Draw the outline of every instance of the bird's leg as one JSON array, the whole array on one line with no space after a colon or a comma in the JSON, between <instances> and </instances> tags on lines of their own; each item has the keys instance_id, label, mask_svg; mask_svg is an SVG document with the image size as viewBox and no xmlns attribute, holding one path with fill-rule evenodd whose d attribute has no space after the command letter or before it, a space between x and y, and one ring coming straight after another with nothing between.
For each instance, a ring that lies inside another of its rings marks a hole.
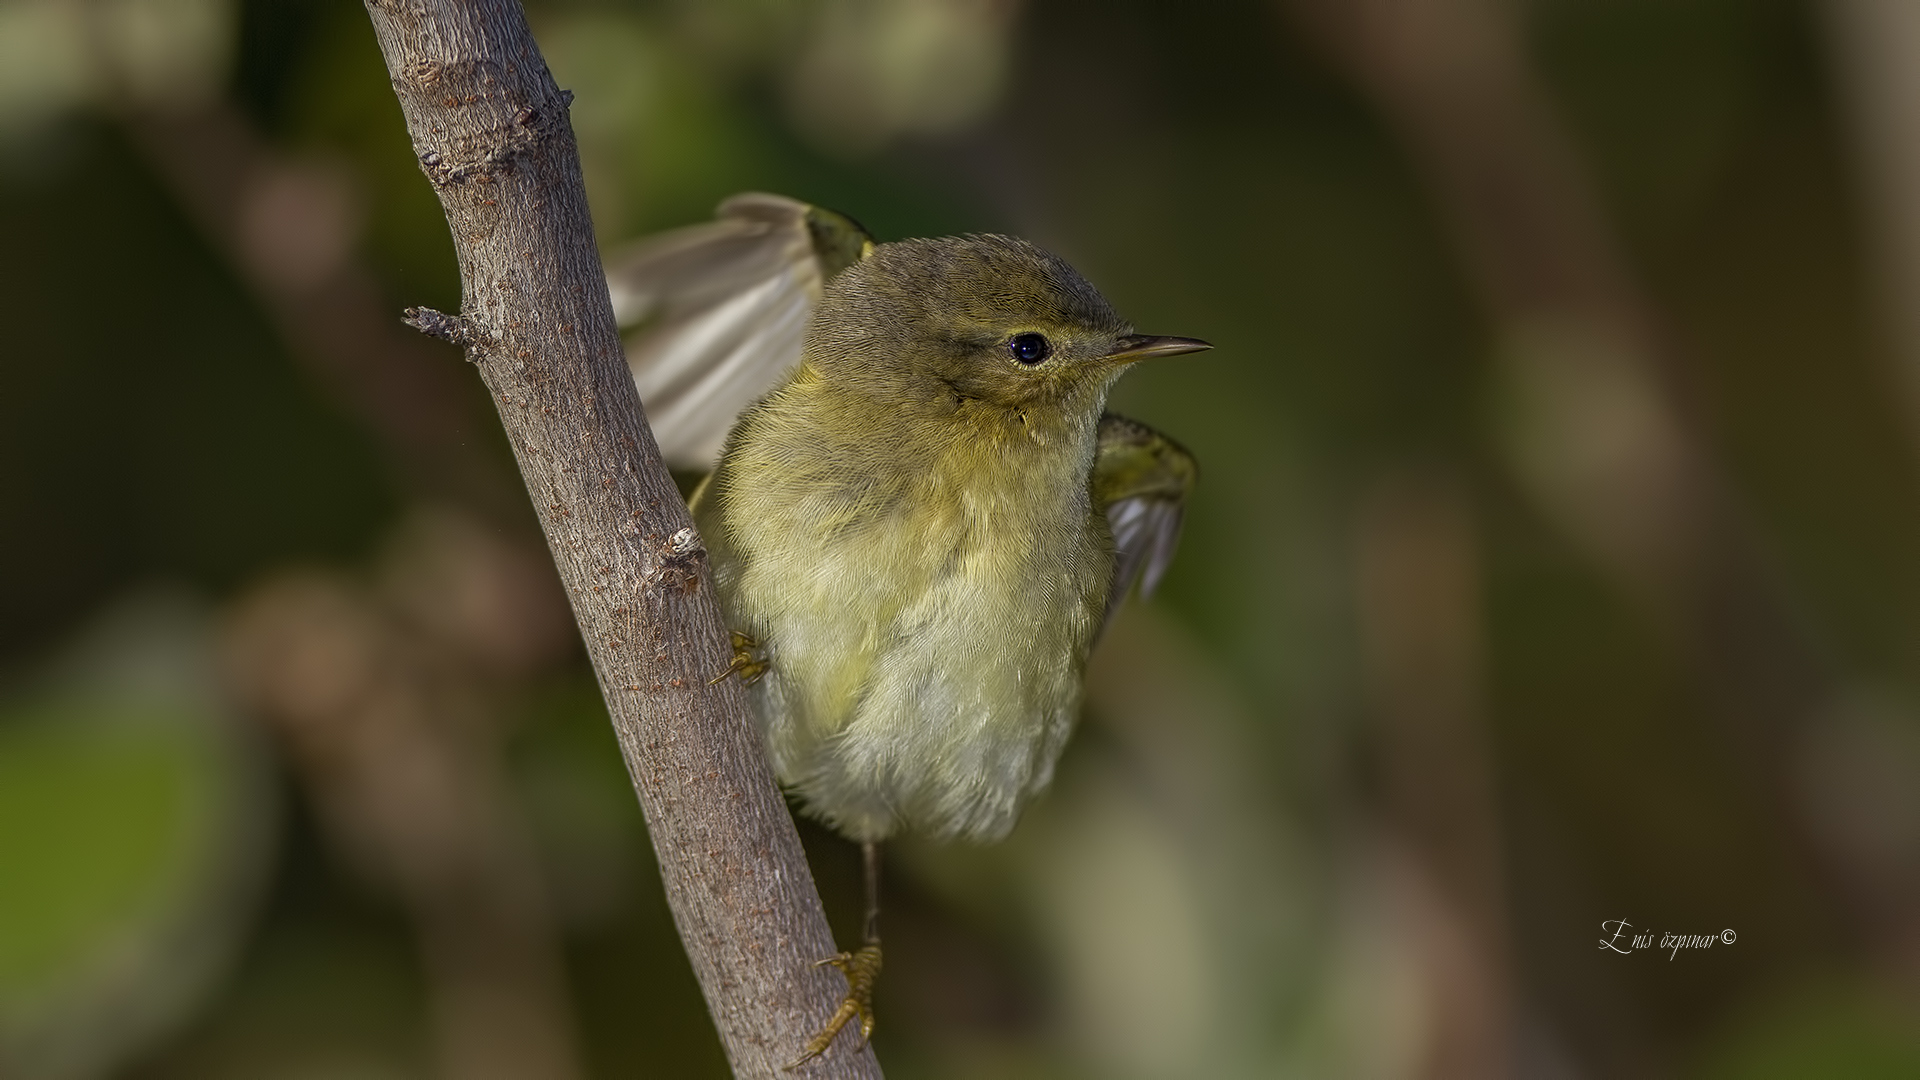
<instances>
[{"instance_id":1,"label":"bird's leg","mask_svg":"<svg viewBox=\"0 0 1920 1080\"><path fill-rule=\"evenodd\" d=\"M730 629L730 641L733 653L729 666L709 681L709 685L716 685L731 675L738 673L744 683L750 683L761 677L770 667L770 662L757 652L761 643L752 636Z\"/></svg>"},{"instance_id":2,"label":"bird's leg","mask_svg":"<svg viewBox=\"0 0 1920 1080\"><path fill-rule=\"evenodd\" d=\"M861 1046L869 1040L875 1025L872 1003L872 990L883 965L878 924L880 855L878 842L866 842L862 844L866 898L863 946L855 953L842 952L815 965L838 967L847 978L848 990L838 1008L823 1029L810 1040L800 1057L784 1068L791 1070L823 1053L843 1028L857 1016L860 1021Z\"/></svg>"}]
</instances>

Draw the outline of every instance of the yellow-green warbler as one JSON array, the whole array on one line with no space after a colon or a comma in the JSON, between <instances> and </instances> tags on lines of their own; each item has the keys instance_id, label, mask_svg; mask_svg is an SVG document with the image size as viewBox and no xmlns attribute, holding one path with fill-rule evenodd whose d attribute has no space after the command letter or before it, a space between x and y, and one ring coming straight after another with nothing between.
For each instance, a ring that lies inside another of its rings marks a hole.
<instances>
[{"instance_id":1,"label":"yellow-green warbler","mask_svg":"<svg viewBox=\"0 0 1920 1080\"><path fill-rule=\"evenodd\" d=\"M1150 592L1171 559L1196 465L1183 449L1145 426L1104 412L1109 387L1134 361L1207 349L1198 339L1139 335L1063 260L1021 240L989 235L876 244L852 219L784 198L754 194L725 201L715 222L655 237L609 267L609 282L647 417L670 465L713 470L691 499L719 592L775 774L810 813L866 847L869 904L866 946L834 959L850 979L848 1000L799 1060L818 1055L856 1014L871 1033L870 991L879 967L876 844L901 830L987 841L1004 837L1027 802L1046 786L1080 709L1085 659L1111 612L1137 580Z\"/></svg>"}]
</instances>

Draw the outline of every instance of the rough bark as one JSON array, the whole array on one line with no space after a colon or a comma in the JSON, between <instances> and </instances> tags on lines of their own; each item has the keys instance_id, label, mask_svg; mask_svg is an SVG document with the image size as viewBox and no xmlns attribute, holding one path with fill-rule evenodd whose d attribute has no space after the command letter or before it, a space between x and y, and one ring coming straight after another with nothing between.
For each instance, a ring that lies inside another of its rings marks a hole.
<instances>
[{"instance_id":1,"label":"rough bark","mask_svg":"<svg viewBox=\"0 0 1920 1080\"><path fill-rule=\"evenodd\" d=\"M662 462L624 363L592 233L565 94L554 84L515 0L366 0L423 171L443 202L464 280L461 314L415 312L413 325L464 347L498 408L594 665L653 839L669 903L736 1077L774 1077L833 1011L842 988L839 975L812 965L835 950L796 832L763 758L737 682L709 683L730 661L726 630L709 585L704 548ZM843 1043L804 1070L813 1076L879 1076L872 1054Z\"/></svg>"}]
</instances>

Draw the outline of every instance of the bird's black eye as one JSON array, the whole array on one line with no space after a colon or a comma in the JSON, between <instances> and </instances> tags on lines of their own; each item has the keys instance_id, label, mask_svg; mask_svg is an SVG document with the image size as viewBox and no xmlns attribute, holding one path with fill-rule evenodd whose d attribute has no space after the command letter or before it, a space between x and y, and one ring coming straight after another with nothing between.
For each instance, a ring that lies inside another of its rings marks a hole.
<instances>
[{"instance_id":1,"label":"bird's black eye","mask_svg":"<svg viewBox=\"0 0 1920 1080\"><path fill-rule=\"evenodd\" d=\"M1047 359L1052 353L1052 347L1045 335L1029 332L1016 335L1010 341L1008 347L1013 359L1024 364L1037 364Z\"/></svg>"}]
</instances>

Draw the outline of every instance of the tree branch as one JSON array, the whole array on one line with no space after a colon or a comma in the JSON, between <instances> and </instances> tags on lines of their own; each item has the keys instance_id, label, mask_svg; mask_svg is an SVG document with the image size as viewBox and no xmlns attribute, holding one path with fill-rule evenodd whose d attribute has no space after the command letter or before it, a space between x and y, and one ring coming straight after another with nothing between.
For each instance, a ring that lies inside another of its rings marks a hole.
<instances>
[{"instance_id":1,"label":"tree branch","mask_svg":"<svg viewBox=\"0 0 1920 1080\"><path fill-rule=\"evenodd\" d=\"M556 88L515 0L366 0L423 171L443 202L464 280L462 313L433 325L461 340L497 406L590 654L650 831L675 920L736 1077L774 1077L832 1012L839 997L838 976L812 965L835 950L796 832L766 765L737 682L708 683L730 660L724 623L709 587L704 552L646 426L622 353L592 233L565 93ZM809 1069L815 1076L878 1077L872 1052L839 1047Z\"/></svg>"}]
</instances>

